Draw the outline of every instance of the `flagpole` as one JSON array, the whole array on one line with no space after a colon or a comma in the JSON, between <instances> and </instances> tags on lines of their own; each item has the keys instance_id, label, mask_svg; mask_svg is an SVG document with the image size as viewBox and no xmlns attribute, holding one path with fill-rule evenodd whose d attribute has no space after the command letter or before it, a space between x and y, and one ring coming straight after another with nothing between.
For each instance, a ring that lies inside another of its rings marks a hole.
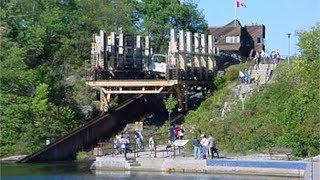
<instances>
[{"instance_id":1,"label":"flagpole","mask_svg":"<svg viewBox=\"0 0 320 180\"><path fill-rule=\"evenodd\" d=\"M237 12L237 3L236 5L237 2L236 1L238 0L234 0L234 26L236 26Z\"/></svg>"}]
</instances>

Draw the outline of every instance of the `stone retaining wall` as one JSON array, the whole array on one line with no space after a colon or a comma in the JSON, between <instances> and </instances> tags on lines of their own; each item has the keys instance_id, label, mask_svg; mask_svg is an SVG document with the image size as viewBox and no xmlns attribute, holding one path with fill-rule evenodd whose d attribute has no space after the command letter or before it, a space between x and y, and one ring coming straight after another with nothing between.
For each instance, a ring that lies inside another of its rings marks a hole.
<instances>
[{"instance_id":1,"label":"stone retaining wall","mask_svg":"<svg viewBox=\"0 0 320 180\"><path fill-rule=\"evenodd\" d=\"M99 171L103 171L116 170L125 171L129 170L140 171L168 172L173 173L173 172L196 173L221 174L244 175L251 175L272 176L295 177L303 177L306 169L306 162L274 161L265 161L261 162L264 166L255 167L245 166L242 164L247 164L251 161L231 160L195 160L191 158L174 158L176 159L168 158L137 158L137 160L141 166L131 166L124 158L116 157L98 157L92 166L92 169ZM280 167L275 166L276 163L282 164L282 163L286 164L291 163L298 165L297 168L287 168L276 165ZM253 166L260 162L258 161L252 161ZM231 161L236 163L229 165ZM220 163L227 162L226 165ZM266 164L270 163L272 165L266 165Z\"/></svg>"}]
</instances>

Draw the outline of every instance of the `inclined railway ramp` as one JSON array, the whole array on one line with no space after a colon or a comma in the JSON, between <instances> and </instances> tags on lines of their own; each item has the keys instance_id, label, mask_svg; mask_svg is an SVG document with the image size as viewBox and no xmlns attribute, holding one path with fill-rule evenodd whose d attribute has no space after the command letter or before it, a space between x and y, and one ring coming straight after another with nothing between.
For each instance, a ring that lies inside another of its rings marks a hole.
<instances>
[{"instance_id":1,"label":"inclined railway ramp","mask_svg":"<svg viewBox=\"0 0 320 180\"><path fill-rule=\"evenodd\" d=\"M69 134L55 141L41 149L27 156L18 162L25 163L40 162L69 160L74 159L77 152L83 150L89 150L101 140L110 138L114 132L121 129L125 126L127 122L131 122L140 117L150 112L152 107L151 102L145 96L141 95L136 95L121 104L111 112L103 114L89 121L89 122L78 128Z\"/></svg>"}]
</instances>

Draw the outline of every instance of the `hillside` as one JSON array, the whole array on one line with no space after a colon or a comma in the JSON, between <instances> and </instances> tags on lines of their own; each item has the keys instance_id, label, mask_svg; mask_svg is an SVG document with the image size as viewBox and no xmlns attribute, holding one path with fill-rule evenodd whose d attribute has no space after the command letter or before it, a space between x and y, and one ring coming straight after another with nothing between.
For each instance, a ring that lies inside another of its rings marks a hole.
<instances>
[{"instance_id":1,"label":"hillside","mask_svg":"<svg viewBox=\"0 0 320 180\"><path fill-rule=\"evenodd\" d=\"M186 117L185 123L190 131L190 137L198 136L203 133L207 134L212 133L217 140L219 148L224 152L235 153L262 152L271 147L288 147L293 149L294 155L304 157L318 154L320 143L320 110L319 106L320 98L320 60L319 56L320 52L320 26L318 25L308 32L302 32L299 34L300 40L299 44L301 52L301 56L292 60L289 66L285 60L276 70L273 76L272 83L267 84L254 91L250 98L245 100L243 110L241 101L231 92L235 85L230 82L225 83L222 81L218 82L220 88L201 104L199 108L195 111L190 112ZM225 101L231 102L231 111L223 118L221 118L221 110Z\"/></svg>"}]
</instances>

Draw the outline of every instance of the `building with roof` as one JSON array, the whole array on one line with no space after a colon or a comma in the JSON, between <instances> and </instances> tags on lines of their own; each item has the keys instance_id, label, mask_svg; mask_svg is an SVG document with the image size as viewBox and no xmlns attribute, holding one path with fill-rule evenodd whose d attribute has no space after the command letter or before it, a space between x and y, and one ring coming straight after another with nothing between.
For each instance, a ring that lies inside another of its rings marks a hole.
<instances>
[{"instance_id":1,"label":"building with roof","mask_svg":"<svg viewBox=\"0 0 320 180\"><path fill-rule=\"evenodd\" d=\"M256 25L242 26L238 20L235 20L222 27L209 27L209 33L214 36L214 41L217 47L219 48L220 52L231 54L237 54L244 57L252 57L256 52L260 52L265 50L265 46L264 42L265 36L265 25Z\"/></svg>"}]
</instances>

